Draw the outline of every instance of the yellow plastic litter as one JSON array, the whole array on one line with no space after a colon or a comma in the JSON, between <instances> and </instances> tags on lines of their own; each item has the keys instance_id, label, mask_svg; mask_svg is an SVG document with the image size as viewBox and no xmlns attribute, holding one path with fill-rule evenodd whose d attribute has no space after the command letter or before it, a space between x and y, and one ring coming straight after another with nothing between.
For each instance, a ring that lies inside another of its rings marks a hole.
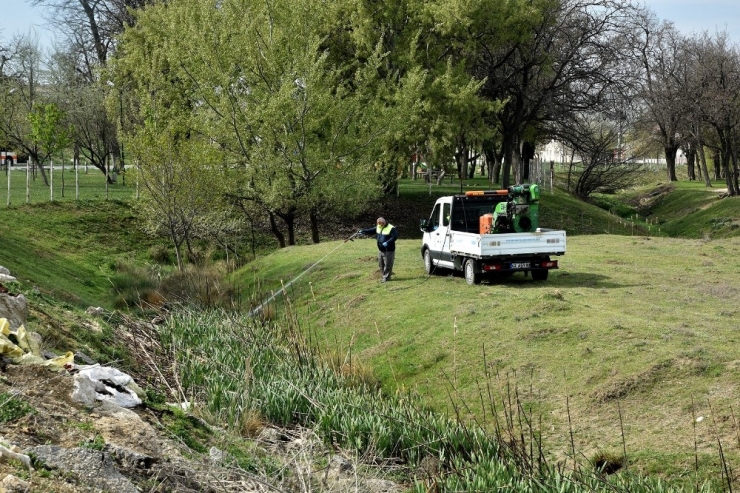
<instances>
[{"instance_id":1,"label":"yellow plastic litter","mask_svg":"<svg viewBox=\"0 0 740 493\"><path fill-rule=\"evenodd\" d=\"M0 318L0 353L7 356L12 359L23 357L24 351L8 338L11 334L15 335L10 329L9 321L5 318Z\"/></svg>"},{"instance_id":2,"label":"yellow plastic litter","mask_svg":"<svg viewBox=\"0 0 740 493\"><path fill-rule=\"evenodd\" d=\"M12 359L16 359L22 357L24 353L22 349L16 345L11 341L4 335L0 335L0 353Z\"/></svg>"},{"instance_id":3,"label":"yellow plastic litter","mask_svg":"<svg viewBox=\"0 0 740 493\"><path fill-rule=\"evenodd\" d=\"M34 337L30 337L28 333L22 324L16 331L16 337L18 341L18 346L25 351L31 353L35 355L40 356L40 348L38 342Z\"/></svg>"},{"instance_id":4,"label":"yellow plastic litter","mask_svg":"<svg viewBox=\"0 0 740 493\"><path fill-rule=\"evenodd\" d=\"M63 369L65 365L73 363L74 359L74 354L70 351L62 356L47 360L42 357L40 353L40 348L37 341L32 337L30 337L23 324L15 331L11 331L9 323L6 318L0 318L0 353L8 357L16 364L37 364L49 367L52 369ZM17 344L10 339L11 334L17 342Z\"/></svg>"},{"instance_id":5,"label":"yellow plastic litter","mask_svg":"<svg viewBox=\"0 0 740 493\"><path fill-rule=\"evenodd\" d=\"M45 366L53 367L57 367L60 369L64 368L65 366L74 362L74 352L68 351L62 356L57 357L52 359L46 360L42 363Z\"/></svg>"}]
</instances>

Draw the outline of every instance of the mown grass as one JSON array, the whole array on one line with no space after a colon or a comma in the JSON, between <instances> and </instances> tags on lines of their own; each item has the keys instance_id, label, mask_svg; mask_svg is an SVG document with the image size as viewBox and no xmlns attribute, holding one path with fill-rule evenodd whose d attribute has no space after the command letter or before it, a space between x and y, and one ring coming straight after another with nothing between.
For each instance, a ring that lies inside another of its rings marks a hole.
<instances>
[{"instance_id":1,"label":"mown grass","mask_svg":"<svg viewBox=\"0 0 740 493\"><path fill-rule=\"evenodd\" d=\"M676 189L668 195L659 198L651 208L652 215L660 219L660 223L664 225L664 232L671 236L694 238L728 238L740 235L740 217L738 213L740 206L740 198L720 197L721 192L704 188L697 190L681 185L677 185Z\"/></svg>"},{"instance_id":2,"label":"mown grass","mask_svg":"<svg viewBox=\"0 0 740 493\"><path fill-rule=\"evenodd\" d=\"M740 460L736 443L738 430L731 417L736 382L740 374L740 350L732 342L739 338L734 321L738 314L736 273L740 267L740 239L705 241L636 236L596 235L570 238L567 253L545 284L516 276L505 282L469 287L460 277L425 277L417 240L399 241L394 282L379 284L372 239L284 249L257 261L241 274L241 283L254 283L258 278L264 289L275 290L336 248L332 253L287 291L297 318L325 349L349 355L374 369L386 389L412 388L436 409L451 412L457 405L464 419L485 422L487 410L481 391L490 387L496 397L513 386L527 409L543 420L542 439L552 461L572 462L574 443L576 456L590 458L601 452L617 453L626 448L631 468L659 473L673 479L694 477L693 465L698 454L703 478L719 477L717 437L728 447L724 450L734 461ZM693 416L715 416L696 425L698 448L695 456ZM620 408L624 426L624 437L620 427ZM278 305L270 313L283 313Z\"/></svg>"},{"instance_id":3,"label":"mown grass","mask_svg":"<svg viewBox=\"0 0 740 493\"><path fill-rule=\"evenodd\" d=\"M112 308L115 301L115 294L109 278L114 275L118 262L123 259L145 263L148 249L155 241L142 233L137 222L134 202L112 200L106 201L88 200L75 202L44 202L20 207L0 208L0 234L3 246L0 250L0 265L4 266L27 285L36 286L39 293L50 295L71 305L85 308L92 305L97 305Z\"/></svg>"}]
</instances>

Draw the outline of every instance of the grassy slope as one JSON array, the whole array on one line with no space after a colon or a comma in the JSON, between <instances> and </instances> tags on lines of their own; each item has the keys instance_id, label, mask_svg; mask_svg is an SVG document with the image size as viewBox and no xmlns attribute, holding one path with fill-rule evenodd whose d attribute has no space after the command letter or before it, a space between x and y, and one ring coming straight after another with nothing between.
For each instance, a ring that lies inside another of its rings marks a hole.
<instances>
[{"instance_id":1,"label":"grassy slope","mask_svg":"<svg viewBox=\"0 0 740 493\"><path fill-rule=\"evenodd\" d=\"M258 280L269 291L321 261L289 289L289 298L301 321L328 347L343 353L355 363L372 366L386 386L414 387L436 405L450 410L450 393L468 416L486 420L488 385L494 395L506 394L507 385L516 387L520 398L543 422L543 436L554 457L562 458L570 453L569 406L577 454L591 457L599 451L621 454L620 408L628 454L645 471L658 471L672 477L690 475L694 461L693 415L704 417L696 429L703 474L718 477L715 432L721 437L726 453L738 460L732 405L740 370L740 348L736 329L738 288L736 274L740 268L740 238L701 240L630 236L633 227L602 211L583 206L557 194L543 198L544 225L585 232L625 231L626 235L569 236L568 253L560 259L561 267L542 285L519 276L502 283L470 287L459 277L425 277L416 238L399 242L395 281L385 286L377 282L374 241L336 242L286 249L255 262L241 273L241 282L250 285ZM729 198L722 206L738 217L740 201ZM698 199L698 209L715 205L713 198ZM669 229L674 223L664 220L661 226ZM675 207L687 204L685 197Z\"/></svg>"},{"instance_id":2,"label":"grassy slope","mask_svg":"<svg viewBox=\"0 0 740 493\"><path fill-rule=\"evenodd\" d=\"M109 308L113 306L112 286L108 279L112 274L116 260L122 257L145 256L152 241L138 231L132 202L124 201L95 201L41 203L18 207L0 209L0 235L2 239L0 253L0 264L9 269L13 275L28 286L37 286L40 291L79 307L85 308L91 305L99 305Z\"/></svg>"},{"instance_id":3,"label":"grassy slope","mask_svg":"<svg viewBox=\"0 0 740 493\"><path fill-rule=\"evenodd\" d=\"M640 222L644 219L651 233L675 237L692 238L728 238L740 235L740 227L738 198L723 197L727 185L720 181L714 181L711 188L707 188L703 182L694 182L682 181L670 183L647 179L645 184L612 197L606 198L609 202L617 204L615 209L619 209L623 216L636 213Z\"/></svg>"},{"instance_id":4,"label":"grassy slope","mask_svg":"<svg viewBox=\"0 0 740 493\"><path fill-rule=\"evenodd\" d=\"M671 193L660 197L651 206L651 211L665 226L665 231L668 235L692 238L723 238L737 236L740 232L740 218L738 214L738 198L731 198L721 197L722 189L715 188L709 189L699 184L690 184L680 183Z\"/></svg>"}]
</instances>

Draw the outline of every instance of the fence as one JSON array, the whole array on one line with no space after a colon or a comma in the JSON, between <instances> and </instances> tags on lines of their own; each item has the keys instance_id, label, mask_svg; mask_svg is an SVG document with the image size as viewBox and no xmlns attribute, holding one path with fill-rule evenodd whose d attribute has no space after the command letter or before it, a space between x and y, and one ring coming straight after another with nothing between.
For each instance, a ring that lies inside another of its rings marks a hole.
<instances>
[{"instance_id":1,"label":"fence","mask_svg":"<svg viewBox=\"0 0 740 493\"><path fill-rule=\"evenodd\" d=\"M74 167L43 167L49 183L45 183L39 170L30 169L23 165L16 165L4 170L1 175L5 180L5 186L0 187L0 206L19 206L24 204L57 201L91 200L96 199L124 200L136 198L138 194L135 170L131 170L129 175L123 174L113 175L115 182L108 184L104 173L92 166L80 165L76 171Z\"/></svg>"}]
</instances>

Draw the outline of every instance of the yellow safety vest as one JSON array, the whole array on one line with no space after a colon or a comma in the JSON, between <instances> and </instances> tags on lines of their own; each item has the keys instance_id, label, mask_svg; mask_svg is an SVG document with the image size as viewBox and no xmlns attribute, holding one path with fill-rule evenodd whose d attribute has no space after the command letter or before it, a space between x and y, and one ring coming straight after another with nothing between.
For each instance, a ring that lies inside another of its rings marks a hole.
<instances>
[{"instance_id":1,"label":"yellow safety vest","mask_svg":"<svg viewBox=\"0 0 740 493\"><path fill-rule=\"evenodd\" d=\"M386 234L384 235L390 234L391 230L394 226L389 223L388 222L384 228L382 228L378 225L376 225L376 230L377 234Z\"/></svg>"}]
</instances>

